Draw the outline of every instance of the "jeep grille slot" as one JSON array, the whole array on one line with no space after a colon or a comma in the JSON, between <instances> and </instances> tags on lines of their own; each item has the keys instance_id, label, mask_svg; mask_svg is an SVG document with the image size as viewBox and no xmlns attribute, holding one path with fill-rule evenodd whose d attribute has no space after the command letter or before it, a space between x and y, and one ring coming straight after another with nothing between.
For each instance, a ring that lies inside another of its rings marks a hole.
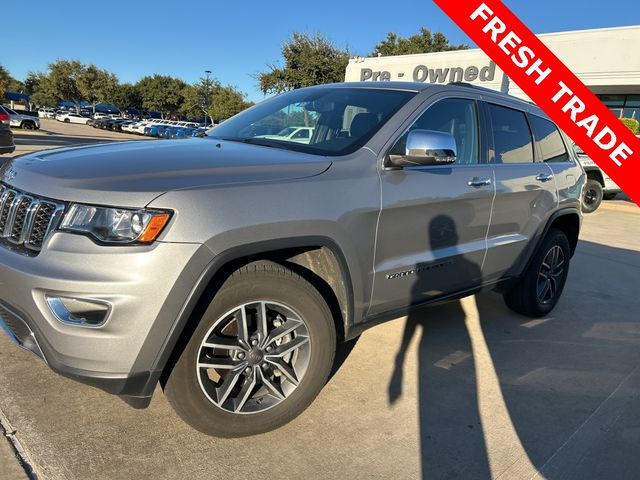
<instances>
[{"instance_id":1,"label":"jeep grille slot","mask_svg":"<svg viewBox=\"0 0 640 480\"><path fill-rule=\"evenodd\" d=\"M0 184L0 244L11 249L16 250L34 257L40 250L49 232L54 229L64 209L64 204L37 196Z\"/></svg>"}]
</instances>

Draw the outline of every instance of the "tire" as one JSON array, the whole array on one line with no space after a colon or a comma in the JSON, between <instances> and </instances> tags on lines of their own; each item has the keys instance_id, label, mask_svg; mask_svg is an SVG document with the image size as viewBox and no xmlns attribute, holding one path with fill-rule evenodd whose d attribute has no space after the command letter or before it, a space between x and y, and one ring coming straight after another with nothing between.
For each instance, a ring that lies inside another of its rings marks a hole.
<instances>
[{"instance_id":1,"label":"tire","mask_svg":"<svg viewBox=\"0 0 640 480\"><path fill-rule=\"evenodd\" d=\"M165 394L173 408L185 422L205 434L222 437L238 437L257 434L276 429L294 419L310 405L324 386L330 373L336 351L336 333L330 309L320 293L308 282L289 269L271 262L257 262L237 270L227 279L206 310L172 369L164 386ZM258 327L261 323L258 311L267 312L267 338L294 325L298 325L291 333L274 343L265 343ZM257 335L256 346L242 349L236 318L242 318L242 310L245 314L249 342ZM295 344L299 345L294 353L275 358ZM221 365L224 369L198 367L205 362ZM286 362L283 371L275 367L273 362ZM211 343L218 345L224 344L227 348L210 348ZM292 372L297 384L288 379ZM272 388L267 389L266 377ZM263 311L260 300L266 304ZM234 386L225 390L225 384ZM228 348L231 341L235 348ZM301 322L293 320L296 315ZM254 384L246 393L245 389Z\"/></svg>"},{"instance_id":2,"label":"tire","mask_svg":"<svg viewBox=\"0 0 640 480\"><path fill-rule=\"evenodd\" d=\"M609 193L604 193L603 196L603 200L610 201L608 200L612 200L616 198L618 194L618 192L613 192Z\"/></svg>"},{"instance_id":3,"label":"tire","mask_svg":"<svg viewBox=\"0 0 640 480\"><path fill-rule=\"evenodd\" d=\"M556 229L550 229L540 248L536 253L523 275L511 289L503 294L507 306L512 310L528 317L537 318L547 315L553 310L562 294L568 274L571 254L569 242L565 233ZM546 291L544 285L548 285L551 291Z\"/></svg>"},{"instance_id":4,"label":"tire","mask_svg":"<svg viewBox=\"0 0 640 480\"><path fill-rule=\"evenodd\" d=\"M65 120L64 118L64 123L70 123L70 121L67 117Z\"/></svg>"},{"instance_id":5,"label":"tire","mask_svg":"<svg viewBox=\"0 0 640 480\"><path fill-rule=\"evenodd\" d=\"M33 130L35 129L35 125L33 122L25 121L26 122L22 122L21 127L22 129L29 130Z\"/></svg>"},{"instance_id":6,"label":"tire","mask_svg":"<svg viewBox=\"0 0 640 480\"><path fill-rule=\"evenodd\" d=\"M588 179L586 184L582 201L582 211L585 213L592 213L596 211L599 207L603 199L603 192L602 185L596 180L592 179Z\"/></svg>"}]
</instances>

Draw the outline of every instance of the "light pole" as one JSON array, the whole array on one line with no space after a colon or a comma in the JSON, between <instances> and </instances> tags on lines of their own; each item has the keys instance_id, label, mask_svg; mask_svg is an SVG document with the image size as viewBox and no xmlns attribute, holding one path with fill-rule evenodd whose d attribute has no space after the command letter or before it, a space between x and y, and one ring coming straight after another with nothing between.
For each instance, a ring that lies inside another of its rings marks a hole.
<instances>
[{"instance_id":1,"label":"light pole","mask_svg":"<svg viewBox=\"0 0 640 480\"><path fill-rule=\"evenodd\" d=\"M205 93L204 104L203 108L205 115L205 128L207 125L207 117L209 105L210 87L210 76L212 72L209 70L205 70L206 78L205 89Z\"/></svg>"}]
</instances>

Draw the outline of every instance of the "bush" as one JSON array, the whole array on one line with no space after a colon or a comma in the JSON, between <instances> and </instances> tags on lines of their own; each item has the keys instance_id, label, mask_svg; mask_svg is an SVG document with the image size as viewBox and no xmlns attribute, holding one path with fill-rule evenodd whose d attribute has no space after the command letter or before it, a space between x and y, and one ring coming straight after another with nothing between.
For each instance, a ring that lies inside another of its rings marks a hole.
<instances>
[{"instance_id":1,"label":"bush","mask_svg":"<svg viewBox=\"0 0 640 480\"><path fill-rule=\"evenodd\" d=\"M622 118L621 120L623 124L627 126L633 133L637 135L640 130L640 122L637 120L629 118Z\"/></svg>"}]
</instances>

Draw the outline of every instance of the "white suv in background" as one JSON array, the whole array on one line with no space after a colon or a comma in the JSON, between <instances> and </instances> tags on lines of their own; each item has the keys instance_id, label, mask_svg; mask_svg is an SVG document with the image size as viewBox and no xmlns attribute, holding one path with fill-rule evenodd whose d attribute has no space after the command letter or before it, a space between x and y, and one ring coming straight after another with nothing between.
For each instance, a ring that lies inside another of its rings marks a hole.
<instances>
[{"instance_id":1,"label":"white suv in background","mask_svg":"<svg viewBox=\"0 0 640 480\"><path fill-rule=\"evenodd\" d=\"M0 105L0 113L6 113L10 118L10 127L18 127L24 129L32 130L40 128L40 121L38 116L33 116L25 114L19 113L15 111L8 107Z\"/></svg>"}]
</instances>

